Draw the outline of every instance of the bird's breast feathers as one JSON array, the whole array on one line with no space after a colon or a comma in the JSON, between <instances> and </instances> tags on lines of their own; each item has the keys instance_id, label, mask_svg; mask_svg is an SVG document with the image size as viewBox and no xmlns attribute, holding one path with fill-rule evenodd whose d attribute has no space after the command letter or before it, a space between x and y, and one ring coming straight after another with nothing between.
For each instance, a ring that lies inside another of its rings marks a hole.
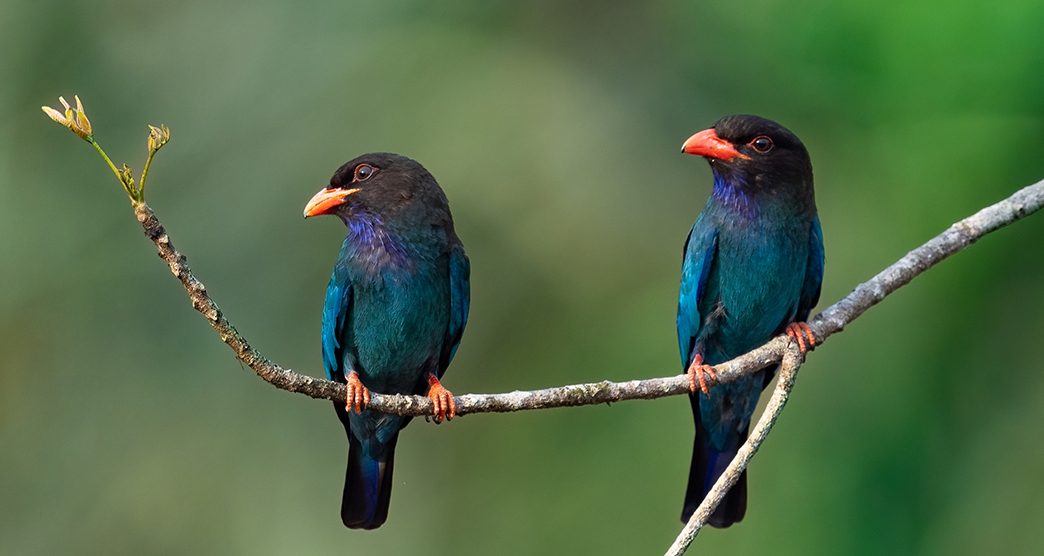
<instances>
[{"instance_id":1,"label":"bird's breast feathers","mask_svg":"<svg viewBox=\"0 0 1044 556\"><path fill-rule=\"evenodd\" d=\"M441 350L449 320L450 295L447 276L448 270L436 268L432 265L421 265L408 271L385 271L382 276L354 279L353 284L353 303L344 341L353 348L347 355L353 359L350 363L369 387L388 392L412 392L418 377L436 361Z\"/></svg>"},{"instance_id":2,"label":"bird's breast feathers","mask_svg":"<svg viewBox=\"0 0 1044 556\"><path fill-rule=\"evenodd\" d=\"M775 333L779 327L794 318L807 268L810 226L803 226L804 231L798 230L746 230L741 237L735 235L739 230L721 230L714 276L718 283L717 288L723 315L717 335L728 341L722 346L729 356L736 356L758 346Z\"/></svg>"}]
</instances>

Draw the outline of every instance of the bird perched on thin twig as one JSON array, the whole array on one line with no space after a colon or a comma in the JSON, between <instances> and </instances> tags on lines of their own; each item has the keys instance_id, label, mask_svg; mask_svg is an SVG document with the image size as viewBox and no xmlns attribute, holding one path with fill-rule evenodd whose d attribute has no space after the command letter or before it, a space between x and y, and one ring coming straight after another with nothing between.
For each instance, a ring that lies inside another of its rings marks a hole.
<instances>
[{"instance_id":1,"label":"bird perched on thin twig","mask_svg":"<svg viewBox=\"0 0 1044 556\"><path fill-rule=\"evenodd\" d=\"M805 321L820 295L824 263L822 232L815 205L811 161L805 146L792 132L772 121L749 114L723 117L710 128L692 135L683 145L682 152L707 158L713 174L713 192L690 232L684 248L677 326L682 363L690 378L690 398L695 424L695 442L681 521L687 521L744 442L760 393L776 373L774 366L732 382L711 387L716 377L713 366L748 352L783 332L793 337L803 352L814 347L816 339ZM707 521L715 527L726 527L743 519L746 508L746 471Z\"/></svg>"},{"instance_id":2,"label":"bird perched on thin twig","mask_svg":"<svg viewBox=\"0 0 1044 556\"><path fill-rule=\"evenodd\" d=\"M427 394L434 404L434 421L451 420L457 409L452 395L439 381L453 358L466 325L470 296L470 263L455 232L446 196L430 173L417 162L395 153L373 153L360 156L338 168L328 184L306 204L305 217L331 213L343 219L348 231L337 258L326 293L322 322L322 350L324 366L330 379L347 384L347 402L333 404L349 438L349 453L341 510L342 522L349 528L376 529L386 521L391 493L394 452L399 432L409 423L410 418L369 411L370 390L391 394Z\"/></svg>"}]
</instances>

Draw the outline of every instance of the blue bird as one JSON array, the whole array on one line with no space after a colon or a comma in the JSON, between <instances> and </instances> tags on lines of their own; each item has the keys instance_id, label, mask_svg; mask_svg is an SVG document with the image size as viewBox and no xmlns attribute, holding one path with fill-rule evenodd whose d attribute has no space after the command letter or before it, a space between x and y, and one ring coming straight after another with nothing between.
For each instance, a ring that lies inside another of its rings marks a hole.
<instances>
[{"instance_id":1,"label":"blue bird","mask_svg":"<svg viewBox=\"0 0 1044 556\"><path fill-rule=\"evenodd\" d=\"M793 337L803 352L814 347L816 340L805 321L819 298L824 266L822 232L815 204L811 161L805 146L791 131L776 123L754 115L725 116L708 129L691 136L683 145L682 152L707 158L713 174L713 192L691 230L684 246L677 324L680 355L690 381L690 400L695 423L695 441L681 521L686 522L745 441L760 393L776 373L775 365L732 382L710 387L716 377L713 366L748 352L783 332ZM707 522L716 527L727 527L743 518L746 510L746 475L745 471Z\"/></svg>"},{"instance_id":2,"label":"blue bird","mask_svg":"<svg viewBox=\"0 0 1044 556\"><path fill-rule=\"evenodd\" d=\"M467 322L470 298L470 263L455 232L446 196L431 174L416 161L393 153L372 153L361 156L339 167L328 184L306 204L305 217L333 213L347 225L347 235L339 252L326 293L322 322L322 356L328 378L347 385L347 403L333 403L348 436L349 452L340 518L348 528L374 529L386 522L390 500L395 447L399 433L411 418L369 411L370 389L381 393L426 395L433 401L435 422L453 419L457 410L453 395L439 383L455 354Z\"/></svg>"}]
</instances>

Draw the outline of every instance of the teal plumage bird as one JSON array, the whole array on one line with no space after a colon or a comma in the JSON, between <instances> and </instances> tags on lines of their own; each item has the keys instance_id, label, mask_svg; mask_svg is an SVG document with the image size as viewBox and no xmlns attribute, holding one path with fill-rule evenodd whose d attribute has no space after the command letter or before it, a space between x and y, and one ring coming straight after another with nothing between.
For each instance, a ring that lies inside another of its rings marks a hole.
<instances>
[{"instance_id":1,"label":"teal plumage bird","mask_svg":"<svg viewBox=\"0 0 1044 556\"><path fill-rule=\"evenodd\" d=\"M690 137L683 146L683 152L707 158L713 174L713 192L691 230L684 247L677 325L682 366L690 376L690 398L695 424L695 442L681 521L687 521L744 442L760 393L771 380L777 368L770 367L727 384L713 385L715 376L713 366L743 354L784 332L795 338L802 352L815 346L815 338L805 321L818 300L824 267L822 232L815 204L811 161L805 146L792 132L772 121L755 116L740 115L721 118L714 126ZM726 527L743 519L746 509L746 471L707 522L716 527Z\"/></svg>"},{"instance_id":2,"label":"teal plumage bird","mask_svg":"<svg viewBox=\"0 0 1044 556\"><path fill-rule=\"evenodd\" d=\"M347 385L347 401L333 404L348 436L349 452L341 510L342 521L349 528L375 529L386 521L390 500L395 448L399 433L411 419L367 410L371 389L380 393L426 395L433 400L435 422L452 419L457 411L452 394L439 383L455 354L467 321L470 299L470 263L455 232L446 196L430 173L414 160L392 153L373 153L360 156L338 168L327 187L319 191L305 207L305 217L327 214L337 215L347 226L347 234L339 252L326 293L322 322L322 350L324 366L330 379Z\"/></svg>"}]
</instances>

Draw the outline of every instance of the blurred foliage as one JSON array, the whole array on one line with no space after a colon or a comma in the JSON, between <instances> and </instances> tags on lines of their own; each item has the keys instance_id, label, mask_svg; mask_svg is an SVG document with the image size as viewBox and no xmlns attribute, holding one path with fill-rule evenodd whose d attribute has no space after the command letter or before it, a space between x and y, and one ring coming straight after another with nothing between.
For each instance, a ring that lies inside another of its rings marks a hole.
<instances>
[{"instance_id":1,"label":"blurred foliage","mask_svg":"<svg viewBox=\"0 0 1044 556\"><path fill-rule=\"evenodd\" d=\"M682 139L726 113L753 112L779 120L799 134L813 153L828 259L823 301L828 303L952 222L1044 176L1043 4L1038 0L982 4L934 1L851 3L813 1L578 3L391 0L373 3L11 1L0 13L0 362L0 552L7 554L358 554L368 550L389 554L656 554L676 533L691 447L692 427L686 399L468 418L438 428L417 421L401 437L390 521L375 533L347 531L337 518L346 444L329 405L275 390L242 368L191 308L134 221L121 191L91 149L42 117L38 106L77 92L88 105L96 134L117 162L140 163L147 123L167 123L175 138L151 170L149 200L236 327L270 358L320 375L319 316L326 280L344 228L334 219L304 222L300 209L340 163L368 150L396 150L421 160L445 187L473 263L472 319L447 385L459 394L679 373L673 324L681 243L709 190L705 163L677 153ZM805 369L791 405L750 472L750 511L741 526L700 536L699 551L739 554L1001 554L1039 551L1044 469L1044 375L1037 344L1044 335L1044 217L1039 215L990 237L890 298L816 353Z\"/></svg>"}]
</instances>

